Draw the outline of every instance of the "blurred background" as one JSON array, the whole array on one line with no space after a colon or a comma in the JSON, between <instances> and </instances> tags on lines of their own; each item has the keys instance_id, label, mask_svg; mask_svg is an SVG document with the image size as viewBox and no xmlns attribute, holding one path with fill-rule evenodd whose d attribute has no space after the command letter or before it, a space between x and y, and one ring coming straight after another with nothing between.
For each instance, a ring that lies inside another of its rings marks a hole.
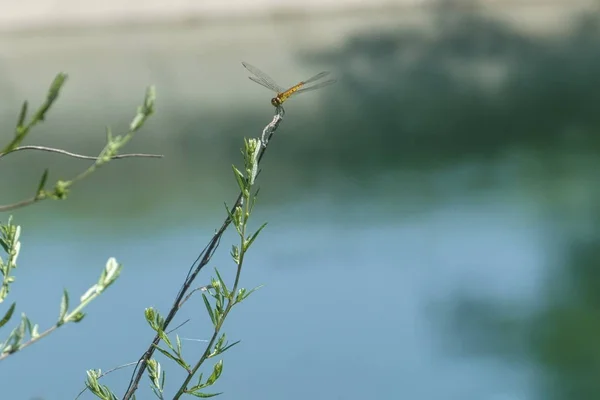
<instances>
[{"instance_id":1,"label":"blurred background","mask_svg":"<svg viewBox=\"0 0 600 400\"><path fill-rule=\"evenodd\" d=\"M104 144L106 124L116 133L125 131L150 84L157 86L156 113L125 151L164 154L164 159L128 159L113 162L76 187L66 202L45 202L11 213L23 229L20 261L10 298L44 330L57 319L62 288L68 288L74 301L95 281L110 255L125 264L121 279L90 307L82 324L65 326L46 339L0 363L0 388L9 399L70 399L83 388L86 368L106 370L138 359L153 336L142 314L151 305L166 314L189 266L225 216L223 201L232 204L237 191L230 164L240 165L243 137L256 137L272 117L271 92L249 80L241 60L256 65L285 87L327 69L339 79L335 85L288 100L284 119L263 162L254 226L270 222L248 255L242 281L244 287L266 285L232 313L225 328L229 341L243 341L224 355L224 373L212 392L223 392L222 399L595 399L600 397L600 184L600 18L595 1L351 1L147 1L143 2L23 0L5 7L0 17L0 130L3 144L10 140L22 100L40 104L55 73L65 71L70 78L45 123L33 130L25 144L48 145L95 156ZM45 167L50 167L50 180L71 178L89 164L54 154L20 152L1 159L0 204L7 204L31 196ZM200 296L188 301L173 325L192 320L178 330L190 361L200 353L211 329ZM227 253L236 238L230 232L197 283L207 284L214 266L230 278L234 267ZM102 381L122 396L132 373L131 367L110 374ZM174 390L181 375L173 364L160 358L167 373L167 389ZM137 398L153 398L144 380Z\"/></svg>"}]
</instances>

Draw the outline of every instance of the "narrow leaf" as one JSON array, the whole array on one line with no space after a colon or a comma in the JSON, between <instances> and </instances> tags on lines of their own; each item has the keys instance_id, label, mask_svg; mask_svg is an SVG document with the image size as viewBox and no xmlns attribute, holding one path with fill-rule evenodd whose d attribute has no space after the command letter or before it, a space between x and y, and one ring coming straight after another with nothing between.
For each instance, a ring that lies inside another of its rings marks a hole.
<instances>
[{"instance_id":1,"label":"narrow leaf","mask_svg":"<svg viewBox=\"0 0 600 400\"><path fill-rule=\"evenodd\" d=\"M36 196L40 196L42 194L45 187L45 185L47 181L49 170L46 168L41 178L37 189Z\"/></svg>"},{"instance_id":2,"label":"narrow leaf","mask_svg":"<svg viewBox=\"0 0 600 400\"><path fill-rule=\"evenodd\" d=\"M209 314L211 320L214 326L218 325L217 324L216 318L213 311L209 301L205 294L203 293L202 292L202 296L207 310Z\"/></svg>"},{"instance_id":3,"label":"narrow leaf","mask_svg":"<svg viewBox=\"0 0 600 400\"><path fill-rule=\"evenodd\" d=\"M232 165L232 169L233 169L236 180L238 184L239 189L242 191L244 190L246 186L245 179L243 173L236 168L235 165Z\"/></svg>"},{"instance_id":4,"label":"narrow leaf","mask_svg":"<svg viewBox=\"0 0 600 400\"><path fill-rule=\"evenodd\" d=\"M170 348L173 350L174 350L174 348L169 338L162 328L157 331L157 332L160 337L168 346Z\"/></svg>"},{"instance_id":5,"label":"narrow leaf","mask_svg":"<svg viewBox=\"0 0 600 400\"><path fill-rule=\"evenodd\" d=\"M182 349L180 337L176 334L176 342L177 350L176 350L178 355L181 356Z\"/></svg>"},{"instance_id":6,"label":"narrow leaf","mask_svg":"<svg viewBox=\"0 0 600 400\"><path fill-rule=\"evenodd\" d=\"M209 386L215 383L221 375L223 366L223 361L221 360L214 365L212 374L209 377L206 382L207 386Z\"/></svg>"},{"instance_id":7,"label":"narrow leaf","mask_svg":"<svg viewBox=\"0 0 600 400\"><path fill-rule=\"evenodd\" d=\"M246 251L251 245L261 231L266 227L267 223L264 223L251 237L250 239L245 242L245 246L244 250Z\"/></svg>"},{"instance_id":8,"label":"narrow leaf","mask_svg":"<svg viewBox=\"0 0 600 400\"><path fill-rule=\"evenodd\" d=\"M228 298L230 293L227 287L218 270L215 267L215 271L219 281L220 285L220 286L223 290L224 295Z\"/></svg>"},{"instance_id":9,"label":"narrow leaf","mask_svg":"<svg viewBox=\"0 0 600 400\"><path fill-rule=\"evenodd\" d=\"M187 393L199 398L208 398L217 396L222 394L222 392L211 394L204 393L198 392L187 392Z\"/></svg>"},{"instance_id":10,"label":"narrow leaf","mask_svg":"<svg viewBox=\"0 0 600 400\"><path fill-rule=\"evenodd\" d=\"M86 314L82 312L77 312L77 313L73 315L73 316L69 318L69 321L77 323L81 321L85 316Z\"/></svg>"},{"instance_id":11,"label":"narrow leaf","mask_svg":"<svg viewBox=\"0 0 600 400\"><path fill-rule=\"evenodd\" d=\"M25 121L27 114L28 106L28 102L26 101L24 101L19 116L17 124L17 129L23 128L25 123Z\"/></svg>"},{"instance_id":12,"label":"narrow leaf","mask_svg":"<svg viewBox=\"0 0 600 400\"><path fill-rule=\"evenodd\" d=\"M4 316L0 321L0 328L6 324L11 318L14 312L16 305L16 304L14 301L7 311Z\"/></svg>"},{"instance_id":13,"label":"narrow leaf","mask_svg":"<svg viewBox=\"0 0 600 400\"><path fill-rule=\"evenodd\" d=\"M61 301L59 317L58 322L60 324L64 323L64 319L67 313L69 306L69 297L68 293L66 289L64 289L63 294Z\"/></svg>"},{"instance_id":14,"label":"narrow leaf","mask_svg":"<svg viewBox=\"0 0 600 400\"><path fill-rule=\"evenodd\" d=\"M234 346L241 342L241 340L240 342L239 340L235 342L229 345L228 345L221 349L220 353L222 353Z\"/></svg>"},{"instance_id":15,"label":"narrow leaf","mask_svg":"<svg viewBox=\"0 0 600 400\"><path fill-rule=\"evenodd\" d=\"M182 358L178 357L176 357L167 351L157 346L156 345L157 350L158 350L167 357L174 361L187 371L189 372L191 368L190 367Z\"/></svg>"},{"instance_id":16,"label":"narrow leaf","mask_svg":"<svg viewBox=\"0 0 600 400\"><path fill-rule=\"evenodd\" d=\"M251 294L264 286L262 285L259 286L254 288L249 291L244 291L242 294L242 288L238 293L238 297L235 302L239 302L245 299Z\"/></svg>"}]
</instances>

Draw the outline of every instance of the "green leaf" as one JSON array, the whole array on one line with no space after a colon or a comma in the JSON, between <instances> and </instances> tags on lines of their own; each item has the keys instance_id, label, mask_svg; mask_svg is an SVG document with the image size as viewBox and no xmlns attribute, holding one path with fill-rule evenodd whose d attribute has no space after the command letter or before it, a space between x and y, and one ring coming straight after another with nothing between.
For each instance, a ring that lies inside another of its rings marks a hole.
<instances>
[{"instance_id":1,"label":"green leaf","mask_svg":"<svg viewBox=\"0 0 600 400\"><path fill-rule=\"evenodd\" d=\"M14 353L19 350L23 339L25 334L25 324L23 318L26 315L22 313L22 319L18 326L15 329L14 328L6 342L7 346L5 347L4 352Z\"/></svg>"},{"instance_id":2,"label":"green leaf","mask_svg":"<svg viewBox=\"0 0 600 400\"><path fill-rule=\"evenodd\" d=\"M245 179L243 173L233 165L232 164L232 169L233 169L236 180L238 184L239 189L242 191L245 189L246 185Z\"/></svg>"},{"instance_id":3,"label":"green leaf","mask_svg":"<svg viewBox=\"0 0 600 400\"><path fill-rule=\"evenodd\" d=\"M87 373L86 385L89 389L95 392L99 387L98 376L100 375L100 371L93 370L90 370L86 371L86 375Z\"/></svg>"},{"instance_id":4,"label":"green leaf","mask_svg":"<svg viewBox=\"0 0 600 400\"><path fill-rule=\"evenodd\" d=\"M0 239L0 245L7 254L10 254L12 248L14 244L14 240L13 239L16 232L16 227L11 224L12 218L9 217L9 219L6 225L0 225L1 236Z\"/></svg>"},{"instance_id":5,"label":"green leaf","mask_svg":"<svg viewBox=\"0 0 600 400\"><path fill-rule=\"evenodd\" d=\"M202 383L202 379L203 375L201 372L198 377L198 384L194 386L191 390L194 391L200 388L204 387Z\"/></svg>"},{"instance_id":6,"label":"green leaf","mask_svg":"<svg viewBox=\"0 0 600 400\"><path fill-rule=\"evenodd\" d=\"M18 330L18 334L20 338L24 338L25 337L26 329L26 324L27 318L25 314L23 313L21 318L21 322L19 325Z\"/></svg>"},{"instance_id":7,"label":"green leaf","mask_svg":"<svg viewBox=\"0 0 600 400\"><path fill-rule=\"evenodd\" d=\"M85 313L78 311L77 313L70 315L68 321L65 322L76 322L74 323L80 322L85 317Z\"/></svg>"},{"instance_id":8,"label":"green leaf","mask_svg":"<svg viewBox=\"0 0 600 400\"><path fill-rule=\"evenodd\" d=\"M254 288L249 291L245 291L247 290L243 288L238 291L238 294L236 299L236 303L238 303L242 301L248 297L249 295L253 293L259 289L263 287L263 285L261 285L259 286Z\"/></svg>"},{"instance_id":9,"label":"green leaf","mask_svg":"<svg viewBox=\"0 0 600 400\"><path fill-rule=\"evenodd\" d=\"M239 258L240 254L239 253L239 249L236 245L232 245L232 248L230 254L235 264L238 264L239 262Z\"/></svg>"},{"instance_id":10,"label":"green leaf","mask_svg":"<svg viewBox=\"0 0 600 400\"><path fill-rule=\"evenodd\" d=\"M153 308L149 307L144 310L144 315L146 320L153 330L157 331L160 327L156 326L155 319L155 312Z\"/></svg>"},{"instance_id":11,"label":"green leaf","mask_svg":"<svg viewBox=\"0 0 600 400\"><path fill-rule=\"evenodd\" d=\"M162 398L162 394L161 393L154 384L151 387L151 389L155 396L160 399Z\"/></svg>"},{"instance_id":12,"label":"green leaf","mask_svg":"<svg viewBox=\"0 0 600 400\"><path fill-rule=\"evenodd\" d=\"M160 369L159 364L157 360L153 358L152 358L148 360L147 365L148 369L148 373L152 378L152 379L156 378L158 372L156 372Z\"/></svg>"},{"instance_id":13,"label":"green leaf","mask_svg":"<svg viewBox=\"0 0 600 400\"><path fill-rule=\"evenodd\" d=\"M217 324L217 321L211 306L209 301L207 297L203 292L202 295L202 296L207 310L209 314L211 320L214 326L218 325Z\"/></svg>"},{"instance_id":14,"label":"green leaf","mask_svg":"<svg viewBox=\"0 0 600 400\"><path fill-rule=\"evenodd\" d=\"M235 228L238 234L238 235L242 235L242 233L240 225L241 207L237 206L236 208L232 210L228 208L227 204L225 204L225 207L228 214L230 220L232 221Z\"/></svg>"},{"instance_id":15,"label":"green leaf","mask_svg":"<svg viewBox=\"0 0 600 400\"><path fill-rule=\"evenodd\" d=\"M239 343L240 343L240 341L236 341L236 342L228 346L226 342L225 343L226 337L225 333L223 333L219 338L215 344L214 349L214 351L206 358L210 358L215 357L221 354L230 348L234 346ZM222 346L225 344L225 347Z\"/></svg>"},{"instance_id":16,"label":"green leaf","mask_svg":"<svg viewBox=\"0 0 600 400\"><path fill-rule=\"evenodd\" d=\"M14 312L16 305L16 304L14 301L7 311L4 316L0 321L0 328L6 324L11 318Z\"/></svg>"},{"instance_id":17,"label":"green leaf","mask_svg":"<svg viewBox=\"0 0 600 400\"><path fill-rule=\"evenodd\" d=\"M215 316L217 320L219 320L221 315L222 315L224 308L224 298L222 294L222 293L217 291L214 296L215 300L215 308L214 306Z\"/></svg>"},{"instance_id":18,"label":"green leaf","mask_svg":"<svg viewBox=\"0 0 600 400\"><path fill-rule=\"evenodd\" d=\"M17 125L16 124L17 129L22 129L24 126L28 108L28 102L24 101L23 105L22 105L18 120Z\"/></svg>"},{"instance_id":19,"label":"green leaf","mask_svg":"<svg viewBox=\"0 0 600 400\"><path fill-rule=\"evenodd\" d=\"M223 361L221 360L215 364L213 368L213 372L212 373L207 380L206 383L207 386L213 385L218 379L220 376L222 372L223 366Z\"/></svg>"},{"instance_id":20,"label":"green leaf","mask_svg":"<svg viewBox=\"0 0 600 400\"><path fill-rule=\"evenodd\" d=\"M100 370L97 371L93 370L87 370L87 378L85 384L87 388L96 396L103 400L116 400L118 399L110 390L107 386L101 385L98 381L100 374Z\"/></svg>"},{"instance_id":21,"label":"green leaf","mask_svg":"<svg viewBox=\"0 0 600 400\"><path fill-rule=\"evenodd\" d=\"M241 340L240 342L239 340L231 344L226 346L220 350L220 353L222 353L234 346L241 342Z\"/></svg>"},{"instance_id":22,"label":"green leaf","mask_svg":"<svg viewBox=\"0 0 600 400\"><path fill-rule=\"evenodd\" d=\"M217 340L214 347L215 349L219 349L222 346L226 339L226 334L224 333L222 333L220 337Z\"/></svg>"},{"instance_id":23,"label":"green leaf","mask_svg":"<svg viewBox=\"0 0 600 400\"><path fill-rule=\"evenodd\" d=\"M117 278L118 278L123 267L122 264L117 263L116 258L112 257L107 260L107 262L101 274L101 277L98 283L100 285L105 289L115 282Z\"/></svg>"},{"instance_id":24,"label":"green leaf","mask_svg":"<svg viewBox=\"0 0 600 400\"><path fill-rule=\"evenodd\" d=\"M70 316L69 321L76 323L80 322L85 316L86 314L80 311L81 312L78 312L71 317Z\"/></svg>"},{"instance_id":25,"label":"green leaf","mask_svg":"<svg viewBox=\"0 0 600 400\"><path fill-rule=\"evenodd\" d=\"M217 396L222 394L222 392L211 394L204 393L198 392L187 392L187 393L199 398L208 398Z\"/></svg>"},{"instance_id":26,"label":"green leaf","mask_svg":"<svg viewBox=\"0 0 600 400\"><path fill-rule=\"evenodd\" d=\"M180 357L176 357L166 350L161 348L157 346L155 346L155 348L168 358L174 361L187 371L189 372L191 369L189 365L181 358Z\"/></svg>"},{"instance_id":27,"label":"green leaf","mask_svg":"<svg viewBox=\"0 0 600 400\"><path fill-rule=\"evenodd\" d=\"M247 251L258 235L264 228L265 226L266 228L267 223L264 223L251 237L250 239L245 241L244 246L244 251Z\"/></svg>"},{"instance_id":28,"label":"green leaf","mask_svg":"<svg viewBox=\"0 0 600 400\"><path fill-rule=\"evenodd\" d=\"M37 188L36 197L38 197L43 194L43 193L48 176L49 171L50 170L46 168L41 178Z\"/></svg>"},{"instance_id":29,"label":"green leaf","mask_svg":"<svg viewBox=\"0 0 600 400\"><path fill-rule=\"evenodd\" d=\"M215 267L215 271L217 276L224 295L228 298L230 294L230 293L225 283L217 269Z\"/></svg>"},{"instance_id":30,"label":"green leaf","mask_svg":"<svg viewBox=\"0 0 600 400\"><path fill-rule=\"evenodd\" d=\"M161 388L164 388L165 384L166 377L166 373L164 370L162 373L161 384Z\"/></svg>"},{"instance_id":31,"label":"green leaf","mask_svg":"<svg viewBox=\"0 0 600 400\"><path fill-rule=\"evenodd\" d=\"M69 297L68 293L66 289L64 289L63 294L61 301L59 316L58 322L61 326L64 322L64 320L69 308Z\"/></svg>"},{"instance_id":32,"label":"green leaf","mask_svg":"<svg viewBox=\"0 0 600 400\"><path fill-rule=\"evenodd\" d=\"M30 319L24 315L23 314L23 319L25 323L27 332L28 332L31 338L33 331L33 326Z\"/></svg>"},{"instance_id":33,"label":"green leaf","mask_svg":"<svg viewBox=\"0 0 600 400\"><path fill-rule=\"evenodd\" d=\"M58 73L52 83L48 92L46 100L42 106L38 109L31 123L35 123L39 121L44 121L46 113L50 108L58 97L60 90L67 78L67 75L63 73Z\"/></svg>"},{"instance_id":34,"label":"green leaf","mask_svg":"<svg viewBox=\"0 0 600 400\"><path fill-rule=\"evenodd\" d=\"M169 338L162 328L157 331L157 332L159 336L167 345L170 349L174 350L173 346Z\"/></svg>"},{"instance_id":35,"label":"green leaf","mask_svg":"<svg viewBox=\"0 0 600 400\"><path fill-rule=\"evenodd\" d=\"M180 338L176 333L176 344L177 350L176 348L177 355L181 356L182 348Z\"/></svg>"},{"instance_id":36,"label":"green leaf","mask_svg":"<svg viewBox=\"0 0 600 400\"><path fill-rule=\"evenodd\" d=\"M31 337L34 339L38 337L39 337L39 332L37 323L36 325L35 323L31 332Z\"/></svg>"},{"instance_id":37,"label":"green leaf","mask_svg":"<svg viewBox=\"0 0 600 400\"><path fill-rule=\"evenodd\" d=\"M145 96L143 105L138 108L136 115L130 124L129 128L130 132L134 132L141 128L145 122L148 117L153 114L154 110L154 104L156 96L156 91L154 85L147 88Z\"/></svg>"},{"instance_id":38,"label":"green leaf","mask_svg":"<svg viewBox=\"0 0 600 400\"><path fill-rule=\"evenodd\" d=\"M80 302L83 303L87 302L99 293L100 293L102 289L97 285L99 284L93 284L80 298Z\"/></svg>"},{"instance_id":39,"label":"green leaf","mask_svg":"<svg viewBox=\"0 0 600 400\"><path fill-rule=\"evenodd\" d=\"M164 355L170 359L174 361L177 361L177 357L176 357L173 355L167 350L160 348L162 347L156 346L155 347L156 349Z\"/></svg>"}]
</instances>

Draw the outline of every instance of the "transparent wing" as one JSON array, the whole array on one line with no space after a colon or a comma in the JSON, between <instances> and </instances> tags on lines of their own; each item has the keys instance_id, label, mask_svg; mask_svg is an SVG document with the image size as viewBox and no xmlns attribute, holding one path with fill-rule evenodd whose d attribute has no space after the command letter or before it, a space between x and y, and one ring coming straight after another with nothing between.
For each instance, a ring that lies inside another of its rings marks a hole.
<instances>
[{"instance_id":1,"label":"transparent wing","mask_svg":"<svg viewBox=\"0 0 600 400\"><path fill-rule=\"evenodd\" d=\"M285 89L279 85L269 76L256 67L252 66L252 65L242 61L242 65L256 77L248 77L253 81L262 85L263 86L268 88L275 92L279 93L285 91Z\"/></svg>"},{"instance_id":2,"label":"transparent wing","mask_svg":"<svg viewBox=\"0 0 600 400\"><path fill-rule=\"evenodd\" d=\"M308 87L303 87L295 92L294 94L315 90L323 87L328 86L336 82L338 80L334 79L324 81L313 85Z\"/></svg>"},{"instance_id":3,"label":"transparent wing","mask_svg":"<svg viewBox=\"0 0 600 400\"><path fill-rule=\"evenodd\" d=\"M328 71L323 71L325 72L321 72L314 76L302 82L304 84L310 83L318 80L330 74L330 72Z\"/></svg>"},{"instance_id":4,"label":"transparent wing","mask_svg":"<svg viewBox=\"0 0 600 400\"><path fill-rule=\"evenodd\" d=\"M271 86L259 79L251 76L248 77L248 78L253 81L267 88L271 91L278 93L278 90Z\"/></svg>"}]
</instances>

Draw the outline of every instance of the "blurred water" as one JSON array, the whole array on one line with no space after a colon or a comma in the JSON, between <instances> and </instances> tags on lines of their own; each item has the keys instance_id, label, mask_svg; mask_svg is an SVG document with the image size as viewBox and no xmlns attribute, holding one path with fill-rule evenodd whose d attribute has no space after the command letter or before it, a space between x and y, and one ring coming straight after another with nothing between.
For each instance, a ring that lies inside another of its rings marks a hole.
<instances>
[{"instance_id":1,"label":"blurred water","mask_svg":"<svg viewBox=\"0 0 600 400\"><path fill-rule=\"evenodd\" d=\"M324 68L332 69L341 80L336 86L290 100L286 116L264 160L254 226L270 222L247 258L243 286L266 285L232 313L226 328L228 339L243 341L225 355L225 370L216 388L226 398L304 399L415 398L480 399L595 398L598 394L597 312L598 165L598 77L600 28L589 14L553 35L524 34L526 23L515 26L476 13L428 14L419 12L408 15L267 25L139 32L95 32L50 39L14 37L4 55L2 83L9 94L0 104L2 130L10 132L21 98L40 99L53 73L64 68L72 77L47 123L35 130L29 141L92 154L102 146L104 122L121 130L132 116L148 82L158 85L157 113L128 150L163 153L165 160L127 160L109 165L76 188L66 203L47 202L13 213L24 229L22 257L11 297L43 329L57 317L62 287L69 288L74 299L94 282L109 255L126 265L121 279L92 305L83 323L64 328L0 365L1 388L10 399L72 399L83 385L86 368L108 368L137 360L153 335L143 320L143 308L153 305L165 314L190 264L223 218L222 201L232 202L236 191L229 165L238 163L242 136L256 136L271 118L270 93L249 81L239 61L248 60L289 84ZM51 179L72 176L86 164L46 154L15 154L3 159L1 203L8 203L29 195L44 167L51 166ZM199 296L186 304L177 322L192 320L177 331L181 337L206 339L209 322ZM213 264L229 276L233 268L227 254L234 237L229 233ZM127 368L108 375L105 382L121 394L131 375ZM183 343L190 355L200 353L202 343L188 339ZM174 366L165 361L169 384L179 377ZM208 283L208 267L197 284ZM144 382L139 398L150 397Z\"/></svg>"}]
</instances>

